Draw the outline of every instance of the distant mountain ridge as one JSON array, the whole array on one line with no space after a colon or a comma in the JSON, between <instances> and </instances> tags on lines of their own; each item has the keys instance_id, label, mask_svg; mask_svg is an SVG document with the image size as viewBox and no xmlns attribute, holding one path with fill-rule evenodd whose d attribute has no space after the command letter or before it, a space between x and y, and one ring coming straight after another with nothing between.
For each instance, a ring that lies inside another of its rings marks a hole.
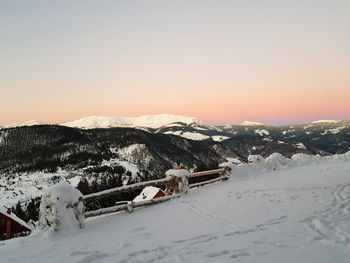
<instances>
[{"instance_id":1,"label":"distant mountain ridge","mask_svg":"<svg viewBox=\"0 0 350 263\"><path fill-rule=\"evenodd\" d=\"M129 183L154 179L162 177L167 169L174 167L176 163L180 163L190 170L199 170L216 168L219 163L234 159L245 163L250 155L261 155L265 158L276 151L289 158L296 153L328 155L345 153L350 151L350 121L320 122L302 125L273 126L251 125L244 126L240 125L212 126L206 125L194 118L174 118L170 120L175 122L169 123L169 117L164 115L165 121L153 120L153 126L158 128L123 127L109 128L110 123L103 123L105 128L77 128L60 125L30 125L0 129L0 202L13 202L38 195L44 189L63 178L68 178L76 185L81 178L87 178L91 182L103 183L106 178L113 181L119 186L124 180ZM143 124L135 121L132 125ZM145 117L143 123L150 120Z\"/></svg>"},{"instance_id":2,"label":"distant mountain ridge","mask_svg":"<svg viewBox=\"0 0 350 263\"><path fill-rule=\"evenodd\" d=\"M3 126L0 126L0 130L2 128L10 128L26 126L43 125L44 123L34 120L30 120L28 121L27 121L19 123L15 123Z\"/></svg>"},{"instance_id":3,"label":"distant mountain ridge","mask_svg":"<svg viewBox=\"0 0 350 263\"><path fill-rule=\"evenodd\" d=\"M86 129L111 128L119 127L138 128L144 128L157 129L166 126L173 126L177 123L189 125L192 124L203 125L207 127L223 127L223 125L214 126L207 125L199 119L195 117L171 114L151 114L135 117L126 117L104 116L90 116L71 121L60 123L54 123L54 125L60 125L68 127ZM34 120L30 120L20 123L16 123L5 125L0 125L0 129L26 126L41 125L50 125L50 123L46 123ZM245 120L238 125L243 126L272 126L270 125L266 125L260 122ZM341 120L317 120L309 123L310 124L333 124L345 122ZM226 127L231 127L238 126L237 124L227 124Z\"/></svg>"},{"instance_id":4,"label":"distant mountain ridge","mask_svg":"<svg viewBox=\"0 0 350 263\"><path fill-rule=\"evenodd\" d=\"M112 117L96 116L92 116L80 119L75 121L63 123L60 125L64 126L87 129L102 128L127 127L140 127L151 128L155 129L163 126L169 124L179 122L187 124L194 123L203 124L200 120L194 117L183 116L179 115L165 114L159 114L155 115L145 115L137 117Z\"/></svg>"},{"instance_id":5,"label":"distant mountain ridge","mask_svg":"<svg viewBox=\"0 0 350 263\"><path fill-rule=\"evenodd\" d=\"M247 121L243 121L243 122L239 124L242 126L264 126L264 124L259 122L255 122L246 120Z\"/></svg>"}]
</instances>

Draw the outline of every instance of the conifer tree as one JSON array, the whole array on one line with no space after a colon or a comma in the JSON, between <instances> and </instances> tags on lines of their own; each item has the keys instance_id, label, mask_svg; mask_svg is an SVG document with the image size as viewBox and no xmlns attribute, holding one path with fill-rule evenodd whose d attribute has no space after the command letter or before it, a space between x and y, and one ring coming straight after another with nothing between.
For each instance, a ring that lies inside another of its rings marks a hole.
<instances>
[{"instance_id":1,"label":"conifer tree","mask_svg":"<svg viewBox=\"0 0 350 263\"><path fill-rule=\"evenodd\" d=\"M33 221L37 221L38 219L38 209L36 204L35 199L31 199L31 200L27 207L27 216L28 220L27 220L28 222L31 218Z\"/></svg>"},{"instance_id":2,"label":"conifer tree","mask_svg":"<svg viewBox=\"0 0 350 263\"><path fill-rule=\"evenodd\" d=\"M19 201L16 205L15 209L14 210L14 214L15 212L16 216L24 220L25 220L25 215L24 210L23 210L21 205Z\"/></svg>"},{"instance_id":3,"label":"conifer tree","mask_svg":"<svg viewBox=\"0 0 350 263\"><path fill-rule=\"evenodd\" d=\"M77 189L84 195L89 194L91 192L90 189L89 183L87 179L84 177L82 177L79 182L77 186Z\"/></svg>"}]
</instances>

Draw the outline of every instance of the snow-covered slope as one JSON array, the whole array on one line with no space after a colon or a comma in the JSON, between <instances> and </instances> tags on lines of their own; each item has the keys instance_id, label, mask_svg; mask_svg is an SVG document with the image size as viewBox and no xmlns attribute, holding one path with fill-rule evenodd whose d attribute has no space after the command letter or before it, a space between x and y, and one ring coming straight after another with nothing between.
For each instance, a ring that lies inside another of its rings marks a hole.
<instances>
[{"instance_id":1,"label":"snow-covered slope","mask_svg":"<svg viewBox=\"0 0 350 263\"><path fill-rule=\"evenodd\" d=\"M55 180L53 179L58 178L63 179L69 177L69 171L61 170L56 171L58 172L52 173L38 172L21 174L21 176L15 176L8 178L4 176L0 177L0 206L3 205L11 207L15 205L18 201L24 202L36 197L40 197L45 190L49 187L54 184ZM76 177L74 183L76 186L79 181L80 177Z\"/></svg>"},{"instance_id":2,"label":"snow-covered slope","mask_svg":"<svg viewBox=\"0 0 350 263\"><path fill-rule=\"evenodd\" d=\"M350 187L349 180L350 162L348 156L339 156L323 158L300 155L273 170L273 157L266 165L252 164L235 167L231 180L191 190L188 195L154 206L135 210L132 214L120 213L88 219L85 229L59 234L55 237L47 239L37 235L0 242L1 263L44 262L118 262L206 262L307 263L311 262L324 263L334 262L343 263L349 262L350 254Z\"/></svg>"},{"instance_id":3,"label":"snow-covered slope","mask_svg":"<svg viewBox=\"0 0 350 263\"><path fill-rule=\"evenodd\" d=\"M259 122L247 121L243 121L243 122L239 124L242 126L263 126L264 124Z\"/></svg>"},{"instance_id":4,"label":"snow-covered slope","mask_svg":"<svg viewBox=\"0 0 350 263\"><path fill-rule=\"evenodd\" d=\"M160 114L156 115L145 115L138 117L114 117L92 116L80 119L75 121L63 123L61 125L70 127L74 127L88 129L100 128L123 127L146 127L155 129L168 124L177 122L181 122L186 124L193 123L197 123L201 124L201 121L194 117L190 117L178 115L164 114Z\"/></svg>"}]
</instances>

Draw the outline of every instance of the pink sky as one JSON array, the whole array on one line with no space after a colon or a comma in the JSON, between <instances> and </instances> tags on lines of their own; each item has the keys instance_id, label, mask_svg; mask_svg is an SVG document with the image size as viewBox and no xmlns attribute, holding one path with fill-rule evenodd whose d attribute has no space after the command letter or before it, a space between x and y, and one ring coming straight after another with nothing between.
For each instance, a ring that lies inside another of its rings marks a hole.
<instances>
[{"instance_id":1,"label":"pink sky","mask_svg":"<svg viewBox=\"0 0 350 263\"><path fill-rule=\"evenodd\" d=\"M167 113L194 116L210 124L232 124L247 120L258 121L270 124L303 123L319 119L350 119L350 17L348 13L350 1L317 1L313 2L279 1L241 1L204 1L182 1L166 2L162 1L110 2L100 3L75 1L71 3L27 2L22 4L0 3L0 32L2 36L0 47L0 125L35 119L50 123L68 121L92 115L121 116L137 116L147 114Z\"/></svg>"}]
</instances>

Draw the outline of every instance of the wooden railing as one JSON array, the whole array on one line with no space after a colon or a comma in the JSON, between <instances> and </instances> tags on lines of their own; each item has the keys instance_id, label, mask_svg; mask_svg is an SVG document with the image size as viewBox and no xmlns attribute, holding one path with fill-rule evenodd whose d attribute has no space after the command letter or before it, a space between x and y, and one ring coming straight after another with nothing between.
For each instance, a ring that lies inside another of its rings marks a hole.
<instances>
[{"instance_id":1,"label":"wooden railing","mask_svg":"<svg viewBox=\"0 0 350 263\"><path fill-rule=\"evenodd\" d=\"M85 212L85 218L87 218L105 214L113 213L123 211L127 211L132 212L135 208L152 205L168 201L168 200L180 197L183 194L175 194L173 195L165 196L150 200L137 202L130 201L120 202L115 206L106 208L102 208L97 210Z\"/></svg>"},{"instance_id":2,"label":"wooden railing","mask_svg":"<svg viewBox=\"0 0 350 263\"><path fill-rule=\"evenodd\" d=\"M87 202L93 199L104 197L115 194L119 193L123 193L139 189L142 189L148 186L154 186L158 187L165 186L170 180L170 178L165 178L161 179L149 181L138 183L133 184L119 187L106 190L86 195L83 196L84 200Z\"/></svg>"},{"instance_id":3,"label":"wooden railing","mask_svg":"<svg viewBox=\"0 0 350 263\"><path fill-rule=\"evenodd\" d=\"M106 190L99 192L86 195L83 197L85 202L89 202L112 195L123 193L131 191L141 190L148 186L154 186L158 187L163 188L172 180L171 177L166 177L166 178L133 184L115 188ZM90 217L105 214L127 210L131 211L135 208L159 203L167 201L171 199L176 198L183 194L174 194L172 195L166 196L146 201L137 202L127 201L117 202L115 206L104 208L98 209L93 211L89 211L85 213L85 217ZM227 180L229 176L227 169L223 168L218 169L199 172L192 173L188 175L189 182L195 178L209 178L215 176L215 178L213 178L189 184L189 188L193 188L201 186L223 180Z\"/></svg>"},{"instance_id":4,"label":"wooden railing","mask_svg":"<svg viewBox=\"0 0 350 263\"><path fill-rule=\"evenodd\" d=\"M188 178L189 177L190 178L204 176L219 174L220 175L224 175L226 173L226 169L224 168L220 168L218 169L211 170L205 171L197 172L189 174Z\"/></svg>"}]
</instances>

